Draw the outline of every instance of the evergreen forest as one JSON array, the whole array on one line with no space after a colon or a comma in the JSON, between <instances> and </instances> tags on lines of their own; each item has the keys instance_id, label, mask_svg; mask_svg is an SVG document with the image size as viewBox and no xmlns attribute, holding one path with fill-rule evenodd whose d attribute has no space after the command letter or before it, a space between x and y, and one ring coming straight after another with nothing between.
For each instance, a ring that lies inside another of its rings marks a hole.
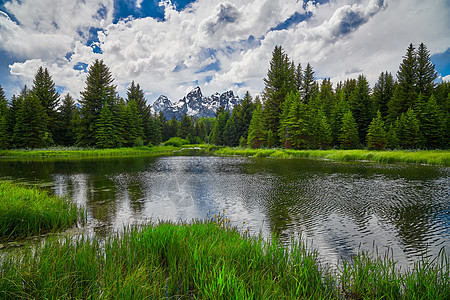
<instances>
[{"instance_id":1,"label":"evergreen forest","mask_svg":"<svg viewBox=\"0 0 450 300\"><path fill-rule=\"evenodd\" d=\"M258 148L327 149L331 148L352 149L448 149L450 138L450 82L436 83L437 74L426 47L422 42L417 48L411 43L407 49L395 77L390 72L382 72L372 89L364 74L333 85L329 78L317 80L312 66L308 63L304 66L294 63L279 45L274 48L262 95L254 97L247 92L240 103L230 112L222 108L217 111L215 118L196 118L184 115L180 121L174 118L167 120L162 113L152 114L151 106L147 103L140 85L133 81L128 88L125 99L118 96L111 72L102 60L96 60L89 67L84 90L80 92L80 99L75 100L69 94L59 95L47 68L40 67L37 71L31 88L24 86L21 92L7 99L0 84L0 149L29 148L43 148L53 146L73 146L103 148L127 147L158 145L173 138L178 138L189 144L208 143L218 145Z\"/></svg>"}]
</instances>

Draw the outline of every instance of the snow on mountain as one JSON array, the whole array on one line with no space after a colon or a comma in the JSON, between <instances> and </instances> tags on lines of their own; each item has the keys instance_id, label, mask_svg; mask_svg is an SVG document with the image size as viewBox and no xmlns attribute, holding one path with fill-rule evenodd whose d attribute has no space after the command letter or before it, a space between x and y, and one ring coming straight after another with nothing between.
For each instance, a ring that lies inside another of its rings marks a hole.
<instances>
[{"instance_id":1,"label":"snow on mountain","mask_svg":"<svg viewBox=\"0 0 450 300\"><path fill-rule=\"evenodd\" d=\"M157 113L162 112L168 121L174 117L180 121L184 114L198 118L203 117L214 117L218 108L222 106L227 110L232 111L235 105L241 102L238 96L234 95L233 91L228 91L222 94L216 93L208 97L203 96L200 87L197 86L184 97L173 104L166 96L162 95L153 103L152 107L153 111Z\"/></svg>"}]
</instances>

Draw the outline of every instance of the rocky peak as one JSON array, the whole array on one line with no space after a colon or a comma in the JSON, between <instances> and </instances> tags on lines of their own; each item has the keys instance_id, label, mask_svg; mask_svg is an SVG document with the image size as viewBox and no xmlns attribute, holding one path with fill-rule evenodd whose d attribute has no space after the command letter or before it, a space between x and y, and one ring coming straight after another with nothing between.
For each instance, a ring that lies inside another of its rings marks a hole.
<instances>
[{"instance_id":1,"label":"rocky peak","mask_svg":"<svg viewBox=\"0 0 450 300\"><path fill-rule=\"evenodd\" d=\"M203 96L200 87L197 86L184 97L176 102L172 103L166 96L160 96L154 103L152 107L155 112L162 112L167 119L171 119L174 117L180 120L184 114L198 118L203 117L214 117L217 110L221 105L227 110L232 111L235 105L241 101L232 91L228 91L222 94L215 93L209 97Z\"/></svg>"}]
</instances>

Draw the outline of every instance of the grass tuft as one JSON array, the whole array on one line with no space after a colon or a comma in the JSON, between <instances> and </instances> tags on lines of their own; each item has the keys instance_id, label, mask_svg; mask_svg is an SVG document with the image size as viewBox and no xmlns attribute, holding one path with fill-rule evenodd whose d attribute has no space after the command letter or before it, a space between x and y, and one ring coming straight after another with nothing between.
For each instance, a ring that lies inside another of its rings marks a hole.
<instances>
[{"instance_id":1,"label":"grass tuft","mask_svg":"<svg viewBox=\"0 0 450 300\"><path fill-rule=\"evenodd\" d=\"M29 236L67 228L72 226L80 220L85 220L85 215L84 211L77 208L75 204L71 203L68 199L54 196L35 188L28 188L6 182L0 181L0 239L8 239L8 238Z\"/></svg>"}]
</instances>

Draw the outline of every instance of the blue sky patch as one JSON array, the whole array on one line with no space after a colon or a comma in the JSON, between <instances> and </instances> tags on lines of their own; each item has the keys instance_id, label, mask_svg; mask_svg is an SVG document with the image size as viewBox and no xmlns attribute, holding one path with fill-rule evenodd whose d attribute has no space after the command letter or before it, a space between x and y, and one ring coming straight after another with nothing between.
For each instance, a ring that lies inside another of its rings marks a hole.
<instances>
[{"instance_id":1,"label":"blue sky patch","mask_svg":"<svg viewBox=\"0 0 450 300\"><path fill-rule=\"evenodd\" d=\"M430 58L433 64L435 64L435 68L438 73L447 75L450 74L450 48L448 48L445 52L438 54L432 55Z\"/></svg>"}]
</instances>

